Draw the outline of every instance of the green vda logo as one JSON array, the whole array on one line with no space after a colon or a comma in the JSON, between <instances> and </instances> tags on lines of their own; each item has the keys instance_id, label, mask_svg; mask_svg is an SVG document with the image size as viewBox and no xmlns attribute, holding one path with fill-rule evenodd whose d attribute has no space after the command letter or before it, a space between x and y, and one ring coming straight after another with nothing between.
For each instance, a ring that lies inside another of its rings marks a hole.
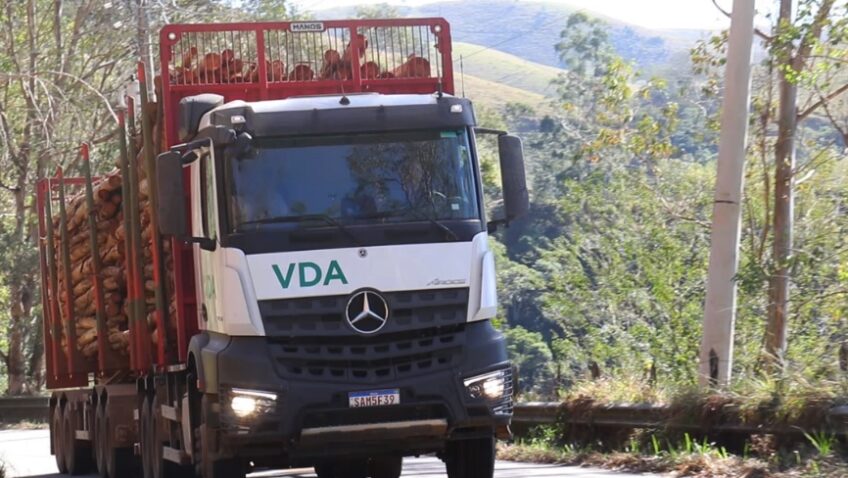
<instances>
[{"instance_id":1,"label":"green vda logo","mask_svg":"<svg viewBox=\"0 0 848 478\"><path fill-rule=\"evenodd\" d=\"M272 267L278 281L283 289L289 288L296 273L298 279L298 283L301 288L312 287L323 283L324 287L328 285L333 281L339 281L344 285L349 284L340 266L336 260L331 260L325 273L319 265L312 262L290 263L284 272L278 265L273 265Z\"/></svg>"}]
</instances>

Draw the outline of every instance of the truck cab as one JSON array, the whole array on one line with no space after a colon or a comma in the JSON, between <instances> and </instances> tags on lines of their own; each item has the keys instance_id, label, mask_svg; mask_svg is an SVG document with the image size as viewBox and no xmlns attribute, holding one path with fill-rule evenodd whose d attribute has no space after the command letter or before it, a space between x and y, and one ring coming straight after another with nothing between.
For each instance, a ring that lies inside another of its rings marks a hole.
<instances>
[{"instance_id":1,"label":"truck cab","mask_svg":"<svg viewBox=\"0 0 848 478\"><path fill-rule=\"evenodd\" d=\"M281 100L225 103L221 96L186 97L181 104L187 143L160 157L160 175L188 168L192 209L190 235L181 214L173 215L175 227L162 229L193 242L201 332L192 339L190 350L196 359L203 392L217 396L220 452L223 457L242 456L245 450L268 450L249 456L255 462L286 455L288 462L317 465L321 477L365 463L398 463L402 456L441 452L454 476L482 476L458 471L492 469L494 437L509 437L513 381L503 336L491 324L497 310L495 266L488 242L478 155L475 148L475 119L471 101L444 94L395 94L363 93L295 97ZM183 193L178 187L160 188L160 205L175 205ZM512 137L504 137L503 162L521 162Z\"/></svg>"}]
</instances>

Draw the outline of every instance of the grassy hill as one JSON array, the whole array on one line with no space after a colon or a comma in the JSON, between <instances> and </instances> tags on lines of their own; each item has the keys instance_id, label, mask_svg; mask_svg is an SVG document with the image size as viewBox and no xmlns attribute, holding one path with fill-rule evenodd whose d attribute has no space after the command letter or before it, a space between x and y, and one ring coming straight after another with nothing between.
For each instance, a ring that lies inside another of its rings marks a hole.
<instances>
[{"instance_id":1,"label":"grassy hill","mask_svg":"<svg viewBox=\"0 0 848 478\"><path fill-rule=\"evenodd\" d=\"M453 48L454 67L458 76L460 56L463 56L463 68L467 80L469 75L492 82L499 83L540 95L549 96L555 93L555 88L550 84L562 70L549 66L529 61L507 53L473 44L461 42L455 42Z\"/></svg>"},{"instance_id":2,"label":"grassy hill","mask_svg":"<svg viewBox=\"0 0 848 478\"><path fill-rule=\"evenodd\" d=\"M465 96L472 100L475 105L479 105L489 109L502 110L507 103L523 103L532 107L538 112L545 114L550 113L553 108L549 105L550 99L540 94L532 92L501 83L495 82L465 73L464 81ZM462 84L457 77L456 90L457 95L462 95Z\"/></svg>"}]
</instances>

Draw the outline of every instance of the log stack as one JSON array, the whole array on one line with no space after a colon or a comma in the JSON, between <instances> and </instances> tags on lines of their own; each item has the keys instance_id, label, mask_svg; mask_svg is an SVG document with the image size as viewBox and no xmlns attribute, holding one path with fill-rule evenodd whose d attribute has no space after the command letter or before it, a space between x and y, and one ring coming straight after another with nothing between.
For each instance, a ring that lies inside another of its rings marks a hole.
<instances>
[{"instance_id":1,"label":"log stack","mask_svg":"<svg viewBox=\"0 0 848 478\"><path fill-rule=\"evenodd\" d=\"M73 316L77 347L85 357L94 357L97 352L96 307L94 289L94 265L92 260L88 206L84 194L77 194L66 202L68 249L70 262L70 277L66 276L64 266L60 216L53 216L54 236L55 264L57 264L58 294L61 304L69 304ZM96 232L97 243L102 263L102 278L104 306L110 338L120 336L128 327L127 317L122 312L122 299L125 295L125 273L123 253L123 241L115 234L122 220L121 207L121 178L113 172L105 176L94 188ZM63 306L59 308L63 324L69 320L67 307ZM126 349L115 346L115 350L126 353ZM63 348L67 341L67 337L62 336Z\"/></svg>"},{"instance_id":2,"label":"log stack","mask_svg":"<svg viewBox=\"0 0 848 478\"><path fill-rule=\"evenodd\" d=\"M94 183L94 206L97 247L101 262L100 282L103 290L103 303L110 347L121 356L128 356L130 344L128 286L130 270L126 250L129 228L123 214L124 184L119 170L115 169ZM77 348L85 358L95 358L98 352L96 317L97 308L92 245L90 239L89 212L84 191L79 191L66 201L67 232L71 277L66 277L63 265L63 253L60 215L53 216L55 261L57 265L58 295L61 304L69 304L72 310L70 317L66 307L60 307L61 322L73 321ZM159 338L155 316L155 294L150 190L145 168L138 167L138 189L142 244L141 252L142 262L141 270L146 318L151 342L157 345ZM165 303L170 312L169 317L175 317L176 305L172 279L173 263L169 241L163 241L163 262L165 266ZM166 322L172 330L176 321L172 319ZM63 326L63 348L68 343ZM140 152L137 164L143 164L143 156Z\"/></svg>"},{"instance_id":3,"label":"log stack","mask_svg":"<svg viewBox=\"0 0 848 478\"><path fill-rule=\"evenodd\" d=\"M256 62L249 62L237 57L232 49L202 53L195 47L190 47L182 56L181 60L169 71L171 83L183 85L191 84L246 83L254 83L259 81L259 69ZM349 42L343 53L332 49L325 50L321 63L321 67L316 73L310 62L302 62L292 65L287 65L281 60L266 60L266 72L267 80L272 82L326 80L352 80L352 46ZM426 78L431 76L429 60L411 53L402 64L392 70L384 69L375 61L364 61L360 68L361 79L414 78ZM367 38L360 34L358 39L359 45L359 57L364 59L365 52L368 47Z\"/></svg>"}]
</instances>

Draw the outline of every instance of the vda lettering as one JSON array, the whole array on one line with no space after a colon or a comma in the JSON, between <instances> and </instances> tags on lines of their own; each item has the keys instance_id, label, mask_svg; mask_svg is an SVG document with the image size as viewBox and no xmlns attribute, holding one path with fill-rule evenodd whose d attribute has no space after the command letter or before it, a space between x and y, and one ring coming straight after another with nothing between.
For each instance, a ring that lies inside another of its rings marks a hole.
<instances>
[{"instance_id":1,"label":"vda lettering","mask_svg":"<svg viewBox=\"0 0 848 478\"><path fill-rule=\"evenodd\" d=\"M336 260L331 260L325 271L318 264L311 262L290 263L285 268L275 264L272 268L280 285L284 289L288 289L292 284L293 279L297 276L297 283L299 287L304 288L313 287L317 285L329 285L334 281L338 281L344 285L349 284L339 264Z\"/></svg>"}]
</instances>

